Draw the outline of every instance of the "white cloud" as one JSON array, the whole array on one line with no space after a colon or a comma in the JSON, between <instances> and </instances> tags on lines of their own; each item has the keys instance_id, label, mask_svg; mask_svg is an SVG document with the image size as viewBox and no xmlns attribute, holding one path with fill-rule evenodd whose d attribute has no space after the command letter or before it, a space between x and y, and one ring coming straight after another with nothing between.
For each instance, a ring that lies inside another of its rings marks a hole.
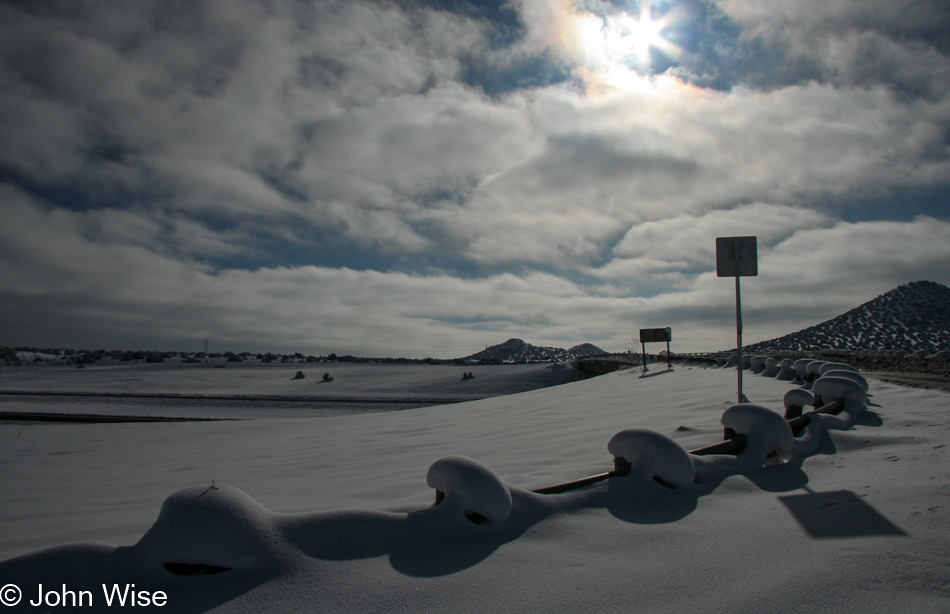
<instances>
[{"instance_id":1,"label":"white cloud","mask_svg":"<svg viewBox=\"0 0 950 614\"><path fill-rule=\"evenodd\" d=\"M717 4L728 15L748 28L749 35L777 34L785 28L796 27L820 30L830 34L846 29L864 29L875 28L890 31L924 31L936 27L950 17L946 4L938 0L915 0L908 2L896 2L889 0L864 0L857 2L850 0L718 0Z\"/></svg>"},{"instance_id":2,"label":"white cloud","mask_svg":"<svg viewBox=\"0 0 950 614\"><path fill-rule=\"evenodd\" d=\"M633 258L651 256L659 260L685 260L691 262L709 262L715 259L715 244L709 237L754 235L758 237L759 249L766 248L801 230L832 224L830 218L824 214L807 209L787 206L756 203L725 210L714 210L702 216L678 216L634 226L614 248L614 255L623 258Z\"/></svg>"},{"instance_id":3,"label":"white cloud","mask_svg":"<svg viewBox=\"0 0 950 614\"><path fill-rule=\"evenodd\" d=\"M680 85L658 94L618 94L606 100L593 100L555 88L531 93L525 113L534 119L537 136L546 136L543 149L526 149L520 162L480 186L464 207L452 213L451 230L470 244L469 256L479 261L576 263L582 267L625 232L638 233L640 224L657 222L758 200L792 204L802 210L795 215L800 221L824 215L803 210L816 200L859 200L887 195L888 190L931 185L939 175L950 173L946 156L932 155L941 148L941 124L948 111L943 104L900 102L884 90L846 91L815 84L766 93L739 89L727 94L715 94ZM774 222L766 216L757 223L768 226Z\"/></svg>"},{"instance_id":4,"label":"white cloud","mask_svg":"<svg viewBox=\"0 0 950 614\"><path fill-rule=\"evenodd\" d=\"M589 340L615 350L625 349L639 327L674 326L681 351L728 348L733 333L731 280L716 278L710 261L702 273L683 274L682 287L647 298L618 296L546 273L500 274L476 279L305 266L214 271L130 244L94 242L85 236L87 220L79 214L45 210L22 196L5 191L2 201L12 223L0 235L1 314L9 344L128 347L167 342L183 344L209 337L220 347L295 351L452 357L465 355L514 335L538 344L568 345ZM748 341L772 338L836 315L895 286L921 278L950 283L944 264L950 257L950 224L922 217L910 223L877 222L801 228L760 253L760 276L743 281ZM14 229L32 227L28 239ZM34 325L21 330L10 326L29 321ZM36 316L48 318L38 329Z\"/></svg>"},{"instance_id":5,"label":"white cloud","mask_svg":"<svg viewBox=\"0 0 950 614\"><path fill-rule=\"evenodd\" d=\"M749 284L751 331L775 337L905 282L924 277L946 283L946 221L922 218L910 222L893 193L945 189L950 166L944 132L950 119L949 64L919 3L719 2L721 9L743 29L743 39L762 38L818 63L823 79L770 89L708 90L662 74L625 88L589 67L580 70L573 3L551 0L516 2L528 35L505 48L491 49L488 24L444 11L373 2L270 3L190 3L175 14L147 4L52 5L47 13L6 4L0 12L0 191L5 223L0 247L3 332L31 344L70 339L216 338L253 345L317 351L462 355L510 335L541 343L591 341L620 350L638 326L678 325L695 348L728 346L731 286L711 273L715 236L759 235L762 276ZM472 58L507 69L530 57L576 69L573 80L489 96L462 78ZM824 202L849 202L848 217L873 221L847 225ZM331 238L335 265L289 253L319 254Z\"/></svg>"},{"instance_id":6,"label":"white cloud","mask_svg":"<svg viewBox=\"0 0 950 614\"><path fill-rule=\"evenodd\" d=\"M793 300L800 305L811 295L825 293L837 297L833 300L840 305L852 304L854 297L873 292L878 295L902 283L926 279L946 283L950 278L946 265L950 251L950 223L925 216L921 216L909 222L879 221L856 223L840 222L831 227L806 229L779 243L763 256L761 272L764 282L762 300L775 307L780 302ZM781 297L773 292L784 288L788 296Z\"/></svg>"},{"instance_id":7,"label":"white cloud","mask_svg":"<svg viewBox=\"0 0 950 614\"><path fill-rule=\"evenodd\" d=\"M16 86L34 94L10 99L9 145L0 154L35 180L95 187L97 196L108 200L140 194L170 211L248 218L277 218L296 225L300 220L388 250L418 252L423 246L448 244L468 246L464 256L476 262L588 264L634 225L756 200L807 205L813 199L876 196L895 188L927 185L949 172L940 135L950 112L945 102L902 102L883 89L854 90L814 84L767 92L737 88L727 93L710 92L669 79L635 91L589 96L569 87L551 86L493 100L455 82L461 55L484 50L482 27L448 14L356 3L333 4L307 17L279 7L267 13L241 3L198 10L167 24L154 15L130 10L128 33L95 31L98 38L76 35L91 23L21 18L30 37L46 42L61 77L48 83L69 96L60 99L26 87L43 73L35 62L26 62ZM557 38L576 13L565 2L520 4L530 28ZM97 160L96 150L114 148L120 159ZM135 35L136 45L120 47L117 42ZM43 127L53 119L55 134Z\"/></svg>"},{"instance_id":8,"label":"white cloud","mask_svg":"<svg viewBox=\"0 0 950 614\"><path fill-rule=\"evenodd\" d=\"M805 59L813 66L820 67L824 78L840 86L872 87L883 83L911 96L934 99L947 97L950 63L943 40L950 22L950 12L946 3L939 0L921 0L908 2L832 0L828 1L810 0L752 1L720 0L719 5L728 16L743 25L743 39L759 39L778 46L791 56L783 60L789 63Z\"/></svg>"}]
</instances>

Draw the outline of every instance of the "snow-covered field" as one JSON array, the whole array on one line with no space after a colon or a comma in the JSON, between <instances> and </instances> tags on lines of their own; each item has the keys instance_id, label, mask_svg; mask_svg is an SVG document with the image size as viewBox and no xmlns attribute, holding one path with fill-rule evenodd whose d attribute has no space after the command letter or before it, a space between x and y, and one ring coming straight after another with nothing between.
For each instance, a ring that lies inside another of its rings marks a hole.
<instances>
[{"instance_id":1,"label":"snow-covered field","mask_svg":"<svg viewBox=\"0 0 950 614\"><path fill-rule=\"evenodd\" d=\"M448 405L374 412L287 409L271 399L228 406L156 399L0 397L0 411L25 410L223 416L237 410L243 421L101 424L0 424L0 568L1 597L10 598L15 583L24 595L17 611L34 611L41 582L47 603L76 595L93 603L85 611L110 611L102 585L137 591L141 610L159 607L176 612L863 612L950 612L950 456L950 397L946 392L908 388L872 380L867 411L850 402L854 425L835 417L816 422L782 462L753 471L756 444L740 457L684 457L680 448L695 449L722 439L722 413L735 402L736 376L733 370L652 367L648 378L633 370L533 391L545 377L566 377L550 366L473 368L476 378L461 382L461 368L382 365L320 368L303 380L289 380L296 369L3 369L0 390L204 394L239 396L303 395L434 399L517 393ZM608 443L618 432L648 428L666 437L631 432L610 444L635 461L631 474L562 495L538 495L528 491L614 468ZM793 384L747 373L744 390L751 401L781 414L783 397ZM682 481L674 490L649 479L657 470L667 482ZM466 509L490 518L486 523L470 522ZM436 508L433 484L449 493ZM760 423L733 411L735 425ZM325 370L335 382L317 384ZM682 480L695 468L700 481Z\"/></svg>"},{"instance_id":2,"label":"snow-covered field","mask_svg":"<svg viewBox=\"0 0 950 614\"><path fill-rule=\"evenodd\" d=\"M517 393L576 380L577 372L564 364L475 366L400 364L357 364L353 363L272 365L257 363L233 364L219 363L143 363L115 366L95 366L83 369L72 367L13 367L0 372L0 411L34 411L213 417L309 417L332 414L350 414L359 409L384 410L455 402ZM68 396L69 392L106 395L94 401ZM38 393L42 396L13 397L10 392ZM462 376L467 372L475 376L466 380ZM298 371L306 377L294 379ZM327 374L333 381L323 381Z\"/></svg>"}]
</instances>

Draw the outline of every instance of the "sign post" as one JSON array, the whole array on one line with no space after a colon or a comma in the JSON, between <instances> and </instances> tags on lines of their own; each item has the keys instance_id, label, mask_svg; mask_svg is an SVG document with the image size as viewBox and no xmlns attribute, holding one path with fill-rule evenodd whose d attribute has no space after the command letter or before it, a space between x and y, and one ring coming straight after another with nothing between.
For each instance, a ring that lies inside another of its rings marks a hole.
<instances>
[{"instance_id":1,"label":"sign post","mask_svg":"<svg viewBox=\"0 0 950 614\"><path fill-rule=\"evenodd\" d=\"M644 372L648 371L647 366L645 345L649 342L661 342L665 341L667 345L667 359L668 369L671 368L670 360L669 358L670 354L671 328L644 329L640 329L640 337L642 348L643 362Z\"/></svg>"},{"instance_id":2,"label":"sign post","mask_svg":"<svg viewBox=\"0 0 950 614\"><path fill-rule=\"evenodd\" d=\"M738 403L748 402L742 391L742 373L743 369L742 348L742 331L740 277L745 276L757 276L757 236L746 236L742 237L721 237L716 239L717 277L735 277L737 338L737 361Z\"/></svg>"}]
</instances>

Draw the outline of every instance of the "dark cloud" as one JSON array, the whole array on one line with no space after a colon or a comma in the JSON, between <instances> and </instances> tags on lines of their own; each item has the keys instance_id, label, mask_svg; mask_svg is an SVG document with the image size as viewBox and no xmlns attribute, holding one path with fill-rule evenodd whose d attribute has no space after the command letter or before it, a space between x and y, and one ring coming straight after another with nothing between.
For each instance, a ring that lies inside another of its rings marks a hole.
<instances>
[{"instance_id":1,"label":"dark cloud","mask_svg":"<svg viewBox=\"0 0 950 614\"><path fill-rule=\"evenodd\" d=\"M727 20L741 27L737 42L740 55L749 58L749 84L766 87L782 86L810 80L825 81L841 86L871 87L881 85L891 88L901 96L932 98L946 94L947 72L950 67L950 36L950 9L945 2L928 0L899 2L874 1L866 2L743 2L725 0L719 4Z\"/></svg>"}]
</instances>

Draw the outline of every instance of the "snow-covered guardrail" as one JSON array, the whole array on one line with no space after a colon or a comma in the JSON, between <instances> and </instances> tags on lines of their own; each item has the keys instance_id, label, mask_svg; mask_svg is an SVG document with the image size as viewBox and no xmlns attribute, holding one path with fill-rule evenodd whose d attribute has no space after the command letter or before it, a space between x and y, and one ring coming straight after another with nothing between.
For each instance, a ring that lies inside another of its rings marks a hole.
<instances>
[{"instance_id":1,"label":"snow-covered guardrail","mask_svg":"<svg viewBox=\"0 0 950 614\"><path fill-rule=\"evenodd\" d=\"M750 352L743 351L744 368L749 367L753 358L761 360L774 359L779 365L788 359L794 363L818 361L829 361L838 364L847 364L854 368L869 371L894 372L927 375L950 378L950 351L944 350L934 352L922 350L913 352L901 350L851 350L826 349L803 351L799 350ZM737 355L733 352L713 352L711 353L673 353L671 359L675 362L697 362L735 367Z\"/></svg>"},{"instance_id":2,"label":"snow-covered guardrail","mask_svg":"<svg viewBox=\"0 0 950 614\"><path fill-rule=\"evenodd\" d=\"M721 420L726 438L721 442L686 452L673 440L659 433L642 429L629 429L614 436L608 444L608 450L614 457L614 470L533 490L535 494L554 495L586 487L608 479L628 477L632 474L645 475L668 487L683 486L714 470L716 462L700 462L698 457L745 456L739 464L730 461L717 463L727 467L742 467L744 471L752 470L765 463L770 458L793 455L807 455L817 447L817 427L845 430L852 426L860 413L866 408L868 383L859 373L846 365L810 360L804 367L803 373L815 372L802 387L789 390L783 400L784 416L764 407L750 403L736 404L725 410ZM477 477L471 488L481 496L486 495L484 468L477 464L480 469L460 468L451 475L460 478L467 473ZM464 480L450 481L450 486L457 494L466 491ZM430 486L436 487L436 506L446 498L446 493L430 480ZM485 520L487 515L469 510L467 517L478 522ZM786 365L770 377L792 373L790 366ZM805 406L815 406L814 411L802 412ZM467 496L468 501L477 500L476 496ZM766 375L767 371L763 368L759 374ZM810 426L813 432L804 434Z\"/></svg>"}]
</instances>

